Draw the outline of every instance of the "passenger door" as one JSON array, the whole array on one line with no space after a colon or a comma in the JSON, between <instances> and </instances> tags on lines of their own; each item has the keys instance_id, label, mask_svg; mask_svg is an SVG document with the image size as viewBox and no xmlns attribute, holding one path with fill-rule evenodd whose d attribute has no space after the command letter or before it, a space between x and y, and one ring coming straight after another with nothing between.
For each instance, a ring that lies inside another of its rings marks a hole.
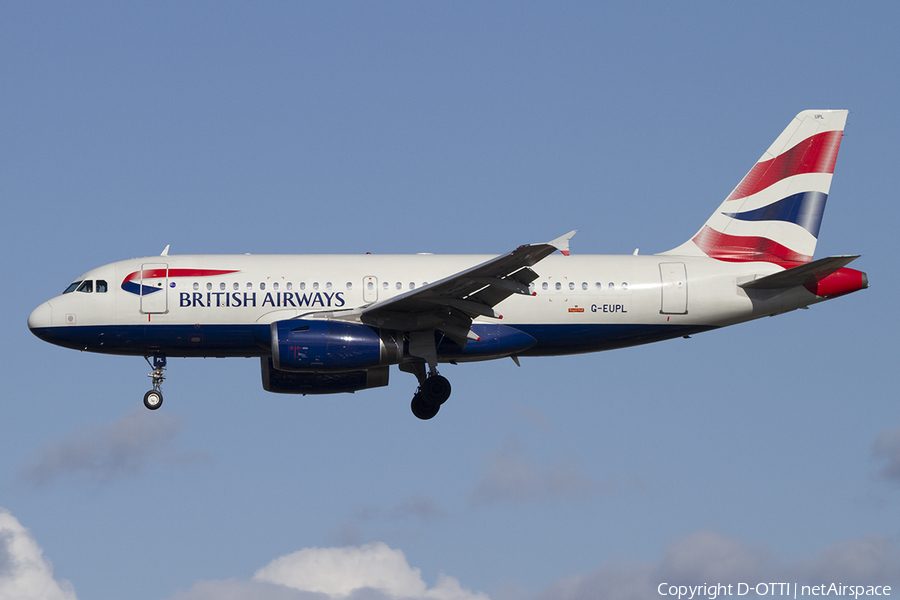
<instances>
[{"instance_id":1,"label":"passenger door","mask_svg":"<svg viewBox=\"0 0 900 600\"><path fill-rule=\"evenodd\" d=\"M141 268L140 290L141 303L141 314L158 314L167 313L168 267L166 263L144 263Z\"/></svg>"}]
</instances>

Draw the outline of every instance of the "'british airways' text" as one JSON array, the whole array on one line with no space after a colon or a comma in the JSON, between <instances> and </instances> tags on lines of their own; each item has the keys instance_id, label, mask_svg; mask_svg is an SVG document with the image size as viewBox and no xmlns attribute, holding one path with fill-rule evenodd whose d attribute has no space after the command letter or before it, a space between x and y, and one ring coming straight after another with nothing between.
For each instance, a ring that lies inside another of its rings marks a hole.
<instances>
[{"instance_id":1,"label":"'british airways' text","mask_svg":"<svg viewBox=\"0 0 900 600\"><path fill-rule=\"evenodd\" d=\"M256 292L181 292L179 296L179 307L267 307L293 307L297 308L310 307L335 308L343 307L345 303L343 292L319 292L305 293L285 292L267 293L259 299Z\"/></svg>"}]
</instances>

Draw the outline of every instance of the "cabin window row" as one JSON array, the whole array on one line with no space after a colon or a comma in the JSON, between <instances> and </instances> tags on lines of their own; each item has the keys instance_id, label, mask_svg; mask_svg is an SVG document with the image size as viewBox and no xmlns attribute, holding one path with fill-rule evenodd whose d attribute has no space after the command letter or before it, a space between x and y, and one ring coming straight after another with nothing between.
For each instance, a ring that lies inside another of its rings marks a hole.
<instances>
[{"instance_id":1,"label":"cabin window row","mask_svg":"<svg viewBox=\"0 0 900 600\"><path fill-rule=\"evenodd\" d=\"M628 282L623 282L618 285L612 281L605 285L603 282L595 282L594 287L597 291L601 291L604 289L613 290L617 289L628 290ZM542 290L547 291L551 289L551 286L549 282L544 282L540 285ZM567 285L568 290L572 291L576 290L576 282L569 282ZM563 283L558 281L553 286L557 291L561 291L563 288ZM581 282L581 289L585 291L589 290L590 286L587 282Z\"/></svg>"},{"instance_id":2,"label":"cabin window row","mask_svg":"<svg viewBox=\"0 0 900 600\"><path fill-rule=\"evenodd\" d=\"M318 281L308 285L306 282L301 282L296 286L301 292L309 289L316 291L323 289L327 291L331 291L337 287L331 282L326 282L323 287ZM428 285L426 281L421 284L412 281L407 284L398 281L392 285L397 291L406 288L413 290L420 286ZM270 289L273 291L277 291L281 289L280 282L271 282L271 288L268 287L266 282L261 282L256 289L263 291ZM294 285L291 281L284 284L284 290L290 291L294 289ZM231 286L233 290L241 290L243 285L238 282L233 282ZM219 290L225 291L228 287L226 282L220 282L217 286ZM247 282L243 288L247 290L253 290L255 285L251 282ZM212 282L206 282L206 290L211 291L216 287ZM382 289L387 290L392 287L391 283L385 281L382 284ZM351 290L355 287L352 282L346 282L345 287L347 291ZM193 290L200 290L202 285L198 282L193 282ZM374 289L374 282L368 282L367 287L370 291Z\"/></svg>"},{"instance_id":3,"label":"cabin window row","mask_svg":"<svg viewBox=\"0 0 900 600\"><path fill-rule=\"evenodd\" d=\"M93 293L95 288L93 279L73 282L62 294L67 294L72 292ZM382 289L387 290L393 287L397 290L403 290L405 286L410 290L414 290L418 285L414 282L410 282L406 285L402 282L396 281L393 285L385 280L382 284ZM609 290L617 289L616 283L612 282L607 283L595 282L594 286L597 291L601 291L605 288ZM104 293L109 289L106 280L96 280L96 293ZM312 291L320 291L320 282L314 282L309 286ZM271 282L271 288L274 292L280 290L280 282ZM333 290L335 286L332 282L326 282L323 287L327 291ZM304 291L308 288L307 283L301 281L297 286L299 290ZM283 287L288 291L294 290L293 282L286 282ZM543 282L540 288L544 291L550 290L550 282ZM563 282L556 282L553 287L558 291L563 290ZM234 281L231 286L233 290L240 290L242 284ZM254 285L251 281L243 285L246 290L254 290ZM374 282L370 281L365 285L369 291L373 291L375 286ZM226 282L221 282L217 285L219 290L225 291L227 287ZM267 282L258 283L258 289L263 291L267 289ZM567 286L571 292L577 288L575 282L569 282ZM628 290L628 282L622 282L618 287L622 290ZM205 287L209 291L213 290L215 285L211 282L207 282ZM581 289L586 292L590 287L587 282L582 282ZM353 282L348 282L344 285L348 291L353 289ZM193 282L193 290L200 290L200 282ZM421 286L428 285L424 281ZM534 290L533 284L530 289Z\"/></svg>"}]
</instances>

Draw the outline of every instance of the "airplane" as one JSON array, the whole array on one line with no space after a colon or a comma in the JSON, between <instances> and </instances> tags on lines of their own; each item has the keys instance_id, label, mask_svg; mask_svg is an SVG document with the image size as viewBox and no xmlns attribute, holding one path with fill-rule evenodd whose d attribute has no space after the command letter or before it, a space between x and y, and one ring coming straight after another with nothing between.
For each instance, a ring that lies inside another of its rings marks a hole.
<instances>
[{"instance_id":1,"label":"airplane","mask_svg":"<svg viewBox=\"0 0 900 600\"><path fill-rule=\"evenodd\" d=\"M575 231L546 243L524 245L499 256L457 255L168 255L169 245L160 255L110 263L82 274L59 295L41 304L28 316L28 327L41 340L64 347L90 352L144 357L151 368L152 389L144 395L144 406L154 411L162 405L167 357L259 357L263 388L270 392L306 395L351 392L388 385L391 365L415 376L418 384L410 405L416 418L432 419L451 394L450 382L438 372L438 364L512 358L566 355L616 349L691 335L812 305L869 287L866 273L846 267L858 254L812 259L848 112L844 110L807 110L798 114L693 237L674 249L652 255L570 255L569 242Z\"/></svg>"}]
</instances>

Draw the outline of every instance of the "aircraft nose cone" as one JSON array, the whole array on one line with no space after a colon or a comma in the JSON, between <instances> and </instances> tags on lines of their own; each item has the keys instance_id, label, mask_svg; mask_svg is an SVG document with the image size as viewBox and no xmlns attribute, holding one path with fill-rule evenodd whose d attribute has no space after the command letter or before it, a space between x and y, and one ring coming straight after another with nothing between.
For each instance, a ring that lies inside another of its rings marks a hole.
<instances>
[{"instance_id":1,"label":"aircraft nose cone","mask_svg":"<svg viewBox=\"0 0 900 600\"><path fill-rule=\"evenodd\" d=\"M36 329L47 328L52 325L52 310L50 305L48 302L44 302L31 312L28 318L28 327L34 334Z\"/></svg>"}]
</instances>

